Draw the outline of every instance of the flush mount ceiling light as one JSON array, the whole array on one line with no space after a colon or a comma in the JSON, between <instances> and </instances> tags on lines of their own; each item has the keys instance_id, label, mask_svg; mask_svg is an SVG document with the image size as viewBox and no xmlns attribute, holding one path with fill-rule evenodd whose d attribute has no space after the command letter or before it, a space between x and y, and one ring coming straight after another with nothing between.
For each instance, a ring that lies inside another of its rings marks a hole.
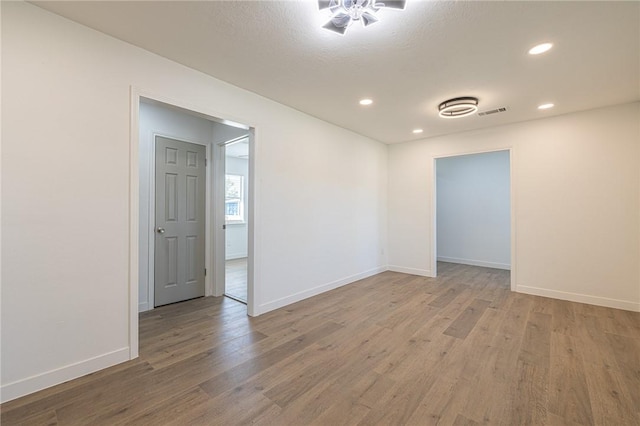
<instances>
[{"instance_id":1,"label":"flush mount ceiling light","mask_svg":"<svg viewBox=\"0 0 640 426\"><path fill-rule=\"evenodd\" d=\"M547 104L542 104L537 107L538 109L542 110L549 109L554 107L554 104L552 103L545 103Z\"/></svg>"},{"instance_id":2,"label":"flush mount ceiling light","mask_svg":"<svg viewBox=\"0 0 640 426\"><path fill-rule=\"evenodd\" d=\"M361 99L359 102L360 105L367 106L372 104L373 102L373 100L371 99Z\"/></svg>"},{"instance_id":3,"label":"flush mount ceiling light","mask_svg":"<svg viewBox=\"0 0 640 426\"><path fill-rule=\"evenodd\" d=\"M415 129L411 132L414 134L419 134L423 133L423 129Z\"/></svg>"},{"instance_id":4,"label":"flush mount ceiling light","mask_svg":"<svg viewBox=\"0 0 640 426\"><path fill-rule=\"evenodd\" d=\"M400 9L405 9L406 0L383 0L379 1L375 0L318 0L319 10L329 9L331 13L331 19L322 27L337 33L343 35L352 22L361 20L364 26L366 27L378 21L376 14L381 8Z\"/></svg>"},{"instance_id":5,"label":"flush mount ceiling light","mask_svg":"<svg viewBox=\"0 0 640 426\"><path fill-rule=\"evenodd\" d=\"M468 116L475 113L478 109L478 99L474 97L458 97L460 98L455 98L442 102L439 106L439 116L445 118L458 118Z\"/></svg>"}]
</instances>

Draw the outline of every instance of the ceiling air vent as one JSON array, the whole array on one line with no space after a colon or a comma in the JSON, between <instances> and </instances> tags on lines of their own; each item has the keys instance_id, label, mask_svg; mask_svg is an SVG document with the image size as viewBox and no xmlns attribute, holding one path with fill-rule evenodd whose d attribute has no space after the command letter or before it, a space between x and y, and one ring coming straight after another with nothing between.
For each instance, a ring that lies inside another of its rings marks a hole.
<instances>
[{"instance_id":1,"label":"ceiling air vent","mask_svg":"<svg viewBox=\"0 0 640 426\"><path fill-rule=\"evenodd\" d=\"M497 108L480 112L479 111L478 116L483 116L488 115L505 112L508 109L505 107L499 107L501 108Z\"/></svg>"}]
</instances>

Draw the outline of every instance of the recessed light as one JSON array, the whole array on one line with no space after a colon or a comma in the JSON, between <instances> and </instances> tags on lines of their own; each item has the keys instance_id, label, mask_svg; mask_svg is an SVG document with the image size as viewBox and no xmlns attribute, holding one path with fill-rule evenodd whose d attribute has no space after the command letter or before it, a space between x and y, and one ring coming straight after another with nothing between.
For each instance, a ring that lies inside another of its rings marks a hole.
<instances>
[{"instance_id":1,"label":"recessed light","mask_svg":"<svg viewBox=\"0 0 640 426\"><path fill-rule=\"evenodd\" d=\"M553 44L551 43L543 43L535 46L531 48L528 52L529 54L534 55L542 54L542 53L546 52L552 48Z\"/></svg>"},{"instance_id":2,"label":"recessed light","mask_svg":"<svg viewBox=\"0 0 640 426\"><path fill-rule=\"evenodd\" d=\"M542 104L537 107L538 109L542 110L549 109L555 106L554 105L553 103L545 103L547 104Z\"/></svg>"},{"instance_id":3,"label":"recessed light","mask_svg":"<svg viewBox=\"0 0 640 426\"><path fill-rule=\"evenodd\" d=\"M412 132L412 133L417 134L423 133L423 129L414 129Z\"/></svg>"},{"instance_id":4,"label":"recessed light","mask_svg":"<svg viewBox=\"0 0 640 426\"><path fill-rule=\"evenodd\" d=\"M359 102L359 104L365 106L370 105L374 102L370 99L361 99Z\"/></svg>"}]
</instances>

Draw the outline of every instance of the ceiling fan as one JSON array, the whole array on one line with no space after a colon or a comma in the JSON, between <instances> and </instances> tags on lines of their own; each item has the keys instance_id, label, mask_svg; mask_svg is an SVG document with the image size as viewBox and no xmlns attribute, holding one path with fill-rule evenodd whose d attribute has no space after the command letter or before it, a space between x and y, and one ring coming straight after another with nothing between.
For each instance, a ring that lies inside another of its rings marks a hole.
<instances>
[{"instance_id":1,"label":"ceiling fan","mask_svg":"<svg viewBox=\"0 0 640 426\"><path fill-rule=\"evenodd\" d=\"M353 21L361 20L365 27L379 21L376 14L381 8L400 9L405 9L406 0L384 0L380 1L374 0L318 0L319 8L321 10L329 9L332 15L331 19L322 27L326 29L343 35L346 31Z\"/></svg>"}]
</instances>

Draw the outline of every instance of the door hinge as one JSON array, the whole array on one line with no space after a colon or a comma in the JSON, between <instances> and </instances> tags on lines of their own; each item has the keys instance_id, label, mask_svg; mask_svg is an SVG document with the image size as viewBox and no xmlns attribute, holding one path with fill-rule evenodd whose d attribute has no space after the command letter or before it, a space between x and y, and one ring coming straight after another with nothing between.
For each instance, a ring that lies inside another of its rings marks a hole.
<instances>
[{"instance_id":1,"label":"door hinge","mask_svg":"<svg viewBox=\"0 0 640 426\"><path fill-rule=\"evenodd\" d=\"M208 161L205 157L204 161L205 163L205 167L207 167L208 163Z\"/></svg>"},{"instance_id":2,"label":"door hinge","mask_svg":"<svg viewBox=\"0 0 640 426\"><path fill-rule=\"evenodd\" d=\"M207 270L205 267L204 272L205 277L207 274Z\"/></svg>"},{"instance_id":3,"label":"door hinge","mask_svg":"<svg viewBox=\"0 0 640 426\"><path fill-rule=\"evenodd\" d=\"M222 229L225 230L226 230L227 225L225 223L223 226L222 224Z\"/></svg>"}]
</instances>

